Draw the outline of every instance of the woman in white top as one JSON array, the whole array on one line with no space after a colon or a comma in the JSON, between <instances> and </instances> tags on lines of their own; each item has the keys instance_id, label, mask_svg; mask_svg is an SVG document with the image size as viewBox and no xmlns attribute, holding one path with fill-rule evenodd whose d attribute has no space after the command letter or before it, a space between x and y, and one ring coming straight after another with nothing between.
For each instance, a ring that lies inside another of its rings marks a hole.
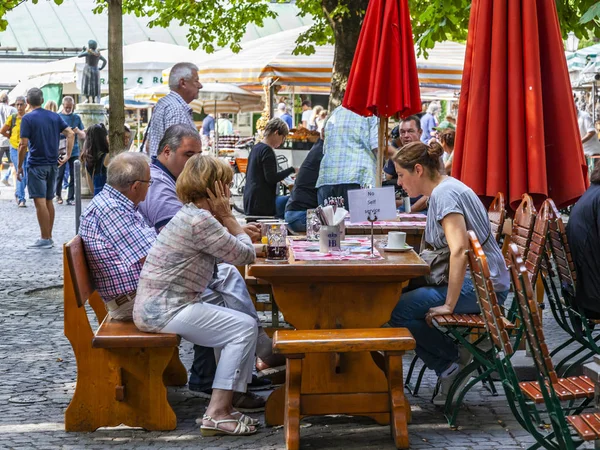
<instances>
[{"instance_id":1,"label":"woman in white top","mask_svg":"<svg viewBox=\"0 0 600 450\"><path fill-rule=\"evenodd\" d=\"M422 195L429 197L425 236L426 242L435 249L449 249L449 270L447 283L423 286L403 294L391 317L390 325L409 328L417 343L416 352L428 368L435 370L441 380L441 388L433 403L443 405L450 387L461 369L469 363L470 356L467 352L460 352L451 340L432 326L432 318L439 315L456 313L460 314L479 313L479 307L474 287L467 269L469 242L467 229L475 232L487 257L492 283L497 294L499 303L503 303L509 291L509 274L499 247L492 236L487 211L473 190L458 180L445 175L441 160L443 149L438 143L427 145L421 142L413 142L400 149L393 158L398 176L398 181L411 197ZM470 379L466 376L465 383Z\"/></svg>"},{"instance_id":2,"label":"woman in white top","mask_svg":"<svg viewBox=\"0 0 600 450\"><path fill-rule=\"evenodd\" d=\"M247 384L251 381L258 330L256 321L249 315L224 307L203 302L201 296L215 275L217 262L221 261L236 265L244 265L254 262L255 252L250 237L244 232L231 211L229 185L233 176L230 166L222 160L210 156L194 155L186 164L176 183L177 194L184 206L162 230L147 257L140 276L133 316L136 326L145 332L174 333L195 344L214 348L220 356L214 380L211 399L202 421L201 432L203 436L227 435L248 435L256 432L257 421L234 410L232 406L233 392L246 392Z\"/></svg>"}]
</instances>

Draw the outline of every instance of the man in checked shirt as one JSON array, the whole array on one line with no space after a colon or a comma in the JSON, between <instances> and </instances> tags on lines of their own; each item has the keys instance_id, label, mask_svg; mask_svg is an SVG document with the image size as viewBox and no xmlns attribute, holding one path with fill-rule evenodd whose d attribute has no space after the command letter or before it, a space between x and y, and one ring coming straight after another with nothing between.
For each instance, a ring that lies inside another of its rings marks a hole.
<instances>
[{"instance_id":1,"label":"man in checked shirt","mask_svg":"<svg viewBox=\"0 0 600 450\"><path fill-rule=\"evenodd\" d=\"M86 253L86 257L95 286L106 305L108 313L115 320L132 320L133 306L140 273L146 257L157 236L154 228L148 227L142 217L137 211L137 207L145 198L149 187L152 183L147 155L125 152L114 158L109 165L106 185L102 191L96 195L82 215L79 233L83 241Z\"/></svg>"},{"instance_id":2,"label":"man in checked shirt","mask_svg":"<svg viewBox=\"0 0 600 450\"><path fill-rule=\"evenodd\" d=\"M171 70L169 76L169 83L170 93L158 101L154 109L147 131L147 143L149 151L149 155L153 158L157 157L158 147L160 142L166 131L170 126L178 124L188 125L196 129L192 114L192 109L189 105L193 100L197 99L199 90L202 88L198 75L198 67L191 63L177 63Z\"/></svg>"}]
</instances>

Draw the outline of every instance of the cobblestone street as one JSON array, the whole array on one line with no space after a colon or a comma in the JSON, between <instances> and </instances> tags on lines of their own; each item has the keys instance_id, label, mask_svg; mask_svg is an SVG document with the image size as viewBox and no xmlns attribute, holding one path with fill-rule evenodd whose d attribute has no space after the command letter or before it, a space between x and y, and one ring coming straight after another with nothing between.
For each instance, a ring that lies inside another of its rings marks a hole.
<instances>
[{"instance_id":1,"label":"cobblestone street","mask_svg":"<svg viewBox=\"0 0 600 450\"><path fill-rule=\"evenodd\" d=\"M203 412L207 401L194 396L185 388L170 389L169 398L178 417L177 429L169 432L148 432L131 428L102 429L92 433L65 433L64 428L64 412L73 393L76 377L76 366L71 346L63 334L62 271L62 244L74 236L76 207L56 204L56 219L54 231L55 248L48 250L30 250L25 247L39 237L33 202L29 201L26 209L18 209L12 199L12 188L2 187L0 198L0 255L0 299L3 313L0 320L0 448L73 448L99 449L119 445L125 448L185 448L198 447L206 449L284 449L282 428L263 428L255 436L240 438L202 438L196 420ZM496 398L478 384L467 396L457 430L449 429L441 411L429 401L435 381L433 372L427 371L420 397L408 396L413 411L412 422L409 426L411 449L493 449L526 448L534 442L514 419L502 391ZM366 418L350 417L310 417L302 421L301 446L306 449L394 449L388 427L380 426ZM546 323L546 336L551 336L551 347L562 341L563 335L549 318ZM189 367L192 355L190 343L184 342L180 350L184 364ZM412 355L406 355L405 369Z\"/></svg>"}]
</instances>

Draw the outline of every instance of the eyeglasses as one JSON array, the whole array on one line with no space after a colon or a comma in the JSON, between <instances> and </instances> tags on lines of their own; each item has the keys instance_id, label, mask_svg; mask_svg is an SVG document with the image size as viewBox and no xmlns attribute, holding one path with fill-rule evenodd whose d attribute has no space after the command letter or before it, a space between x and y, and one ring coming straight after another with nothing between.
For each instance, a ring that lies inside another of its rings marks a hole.
<instances>
[{"instance_id":1,"label":"eyeglasses","mask_svg":"<svg viewBox=\"0 0 600 450\"><path fill-rule=\"evenodd\" d=\"M148 183L148 186L150 186L152 185L154 180L152 179L148 179L150 180L134 180L130 183L132 184L136 182Z\"/></svg>"}]
</instances>

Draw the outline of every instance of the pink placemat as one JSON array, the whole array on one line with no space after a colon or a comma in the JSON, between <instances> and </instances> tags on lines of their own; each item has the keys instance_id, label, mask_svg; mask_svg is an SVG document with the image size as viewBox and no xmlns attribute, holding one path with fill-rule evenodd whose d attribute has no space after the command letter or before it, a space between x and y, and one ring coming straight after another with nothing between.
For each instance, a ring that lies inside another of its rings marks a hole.
<instances>
[{"instance_id":1,"label":"pink placemat","mask_svg":"<svg viewBox=\"0 0 600 450\"><path fill-rule=\"evenodd\" d=\"M367 258L370 254L370 239L349 239L342 242L342 251L333 253L323 253L319 252L319 241L293 240L289 243L295 259L301 261L332 261L355 260L363 260L367 259L374 260L374 258ZM384 259L375 247L374 254L378 257L375 259ZM352 251L358 249L364 251L368 250L368 253L357 253Z\"/></svg>"},{"instance_id":2,"label":"pink placemat","mask_svg":"<svg viewBox=\"0 0 600 450\"><path fill-rule=\"evenodd\" d=\"M409 228L407 227L424 228L425 226L425 221L374 221L374 227L387 228ZM355 223L350 222L346 222L346 227L358 226L363 227L370 227L371 223L367 221L363 222L359 222Z\"/></svg>"}]
</instances>

